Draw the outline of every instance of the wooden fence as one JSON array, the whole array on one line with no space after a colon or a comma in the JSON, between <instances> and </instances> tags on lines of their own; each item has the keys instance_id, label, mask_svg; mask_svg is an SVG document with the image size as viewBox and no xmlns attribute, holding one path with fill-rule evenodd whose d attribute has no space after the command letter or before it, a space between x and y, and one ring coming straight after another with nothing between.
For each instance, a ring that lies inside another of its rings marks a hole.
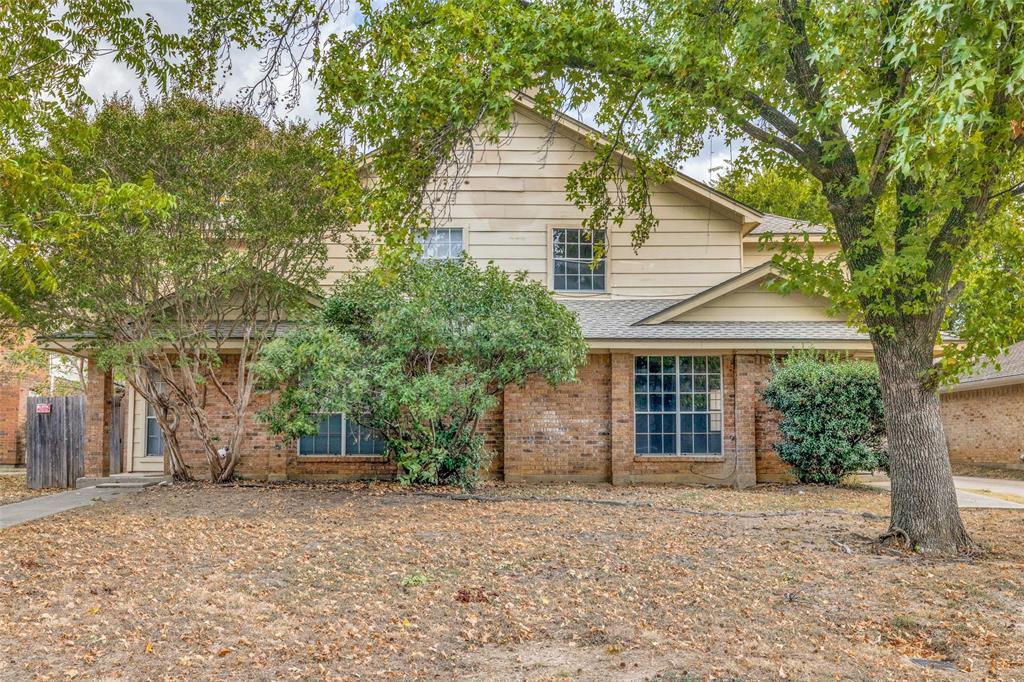
<instances>
[{"instance_id":1,"label":"wooden fence","mask_svg":"<svg viewBox=\"0 0 1024 682\"><path fill-rule=\"evenodd\" d=\"M125 415L123 393L115 393L112 398L111 407L111 416L109 432L109 455L110 475L124 472L123 449L123 434Z\"/></svg>"},{"instance_id":2,"label":"wooden fence","mask_svg":"<svg viewBox=\"0 0 1024 682\"><path fill-rule=\"evenodd\" d=\"M76 480L84 474L85 430L85 396L80 396L66 397L28 397L26 433L26 456L28 488L74 487Z\"/></svg>"}]
</instances>

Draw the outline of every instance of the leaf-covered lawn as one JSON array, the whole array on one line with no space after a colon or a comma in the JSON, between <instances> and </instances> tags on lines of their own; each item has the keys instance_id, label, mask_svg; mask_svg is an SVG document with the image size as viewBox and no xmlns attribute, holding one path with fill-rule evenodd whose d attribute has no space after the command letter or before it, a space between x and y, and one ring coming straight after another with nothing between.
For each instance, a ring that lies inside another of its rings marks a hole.
<instances>
[{"instance_id":1,"label":"leaf-covered lawn","mask_svg":"<svg viewBox=\"0 0 1024 682\"><path fill-rule=\"evenodd\" d=\"M9 504L33 497L63 491L58 489L31 489L27 488L26 475L24 471L15 471L13 472L0 472L0 505Z\"/></svg>"},{"instance_id":2,"label":"leaf-covered lawn","mask_svg":"<svg viewBox=\"0 0 1024 682\"><path fill-rule=\"evenodd\" d=\"M231 487L175 486L140 493L0 532L0 679L466 679L475 680L902 679L951 675L911 665L910 657L950 660L963 672L956 679L1021 679L1024 675L1024 551L1019 541L1022 516L1009 510L966 511L966 520L975 537L993 550L986 556L954 563L880 551L872 540L883 529L888 497L873 490L773 487L745 491L672 487L488 486L477 492L486 502L413 494L390 485Z\"/></svg>"}]
</instances>

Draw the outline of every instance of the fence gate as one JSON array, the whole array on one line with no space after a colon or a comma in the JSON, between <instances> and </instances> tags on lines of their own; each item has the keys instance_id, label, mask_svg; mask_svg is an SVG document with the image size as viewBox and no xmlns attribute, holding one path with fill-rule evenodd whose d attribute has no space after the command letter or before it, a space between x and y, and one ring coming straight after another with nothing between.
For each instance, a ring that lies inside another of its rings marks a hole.
<instances>
[{"instance_id":1,"label":"fence gate","mask_svg":"<svg viewBox=\"0 0 1024 682\"><path fill-rule=\"evenodd\" d=\"M109 465L111 474L123 473L123 423L124 419L123 394L115 393L111 401L111 416L109 434Z\"/></svg>"},{"instance_id":2,"label":"fence gate","mask_svg":"<svg viewBox=\"0 0 1024 682\"><path fill-rule=\"evenodd\" d=\"M66 397L28 397L26 433L26 455L28 488L74 487L76 480L84 474L85 429L85 396L80 396Z\"/></svg>"}]
</instances>

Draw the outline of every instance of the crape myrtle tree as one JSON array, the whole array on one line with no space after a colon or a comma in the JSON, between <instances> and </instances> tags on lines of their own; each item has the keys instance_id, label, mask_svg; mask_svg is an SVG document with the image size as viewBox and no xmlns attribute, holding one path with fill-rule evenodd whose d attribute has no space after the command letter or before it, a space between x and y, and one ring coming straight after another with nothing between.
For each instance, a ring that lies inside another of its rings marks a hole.
<instances>
[{"instance_id":1,"label":"crape myrtle tree","mask_svg":"<svg viewBox=\"0 0 1024 682\"><path fill-rule=\"evenodd\" d=\"M315 56L323 27L348 9L348 3L316 0L183 0L181 12L188 15L188 30L180 34L165 31L151 14L128 0L17 0L0 5L0 324L18 323L20 312L16 299L47 297L57 285L49 264L50 254L74 243L80 236L105 229L109 224L166 208L166 196L145 177L121 184L101 175L85 180L55 158L49 150L54 142L66 146L87 143L90 132L78 112L95 104L84 87L84 80L103 58L129 70L142 87L161 95L176 89L215 91L230 69L235 51L269 44L271 37L287 36L291 50L267 52L264 72L241 90L243 100L266 113L278 106L274 85L286 81L297 87L306 72L306 58Z\"/></svg>"},{"instance_id":2,"label":"crape myrtle tree","mask_svg":"<svg viewBox=\"0 0 1024 682\"><path fill-rule=\"evenodd\" d=\"M243 453L242 443L256 385L251 360L277 333L281 321L301 319L320 298L320 284L327 272L327 247L346 230L345 209L337 200L336 160L305 124L267 126L244 108L178 95L137 106L125 98L110 99L89 122L89 144L53 149L59 161L88 182L104 176L116 182L137 182L146 179L171 199L165 209L110 224L102 230L86 233L51 256L50 265L58 286L46 301L23 305L26 321L49 337L80 338L72 350L98 358L100 365L117 371L152 405L162 430L171 470L178 479L192 477L183 456L179 427L186 422L205 453L211 481L229 481ZM212 419L206 405L215 398L225 407L227 419Z\"/></svg>"},{"instance_id":3,"label":"crape myrtle tree","mask_svg":"<svg viewBox=\"0 0 1024 682\"><path fill-rule=\"evenodd\" d=\"M657 225L649 199L650 189L680 161L696 152L708 130L748 140L744 163L783 159L798 165L819 182L841 250L837 257L818 262L798 248L782 258L792 287L830 296L837 306L851 310L870 335L880 369L891 463L892 511L887 537L923 551L954 552L973 546L959 515L939 412L936 384L957 372L979 352L994 352L1006 344L1018 312L1002 310L978 320L985 328L965 331L966 351L947 345L943 362L936 366L933 355L947 308L961 290L958 268L1002 239L998 220L1024 190L1021 159L1024 73L1024 16L1011 0L850 2L835 0L396 0L381 7L360 3L366 20L355 30L330 40L320 56L320 105L345 140L369 151L374 183L364 198L364 216L384 235L385 245L404 245L455 188L475 145L498 142L511 128L515 93L531 92L541 113L585 109L606 135L594 157L570 176L566 194L585 212L587 229L628 228L639 245ZM980 288L975 294L982 298L999 293Z\"/></svg>"},{"instance_id":4,"label":"crape myrtle tree","mask_svg":"<svg viewBox=\"0 0 1024 682\"><path fill-rule=\"evenodd\" d=\"M269 388L281 388L278 399L262 414L271 431L295 438L314 433L323 414L338 413L381 434L404 482L472 486L489 457L478 429L481 418L498 404L498 397L508 385L522 386L533 376L555 385L574 380L586 357L587 348L576 315L553 299L542 283L528 280L525 273L509 274L492 264L482 267L466 257L459 261L416 261L396 267L380 267L356 274L340 283L322 308L319 319L266 346L256 369Z\"/></svg>"}]
</instances>

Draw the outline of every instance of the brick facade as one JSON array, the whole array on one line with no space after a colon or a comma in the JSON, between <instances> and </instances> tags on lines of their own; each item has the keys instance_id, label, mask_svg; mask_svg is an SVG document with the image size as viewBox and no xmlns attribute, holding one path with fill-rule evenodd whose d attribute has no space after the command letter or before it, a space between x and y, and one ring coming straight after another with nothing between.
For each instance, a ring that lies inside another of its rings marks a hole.
<instances>
[{"instance_id":1,"label":"brick facade","mask_svg":"<svg viewBox=\"0 0 1024 682\"><path fill-rule=\"evenodd\" d=\"M99 476L106 476L110 474L110 427L112 416L113 382L110 372L101 372L95 360L90 359L88 362L86 383L84 476L90 477Z\"/></svg>"},{"instance_id":2,"label":"brick facade","mask_svg":"<svg viewBox=\"0 0 1024 682\"><path fill-rule=\"evenodd\" d=\"M1014 385L959 391L942 394L940 406L951 461L955 464L976 465L1018 469L1024 469L1024 461L1020 460L1024 452L1024 382Z\"/></svg>"},{"instance_id":3,"label":"brick facade","mask_svg":"<svg viewBox=\"0 0 1024 682\"><path fill-rule=\"evenodd\" d=\"M757 446L767 441L758 438L758 372L767 372L767 359L754 355L723 355L723 454L712 456L639 456L635 453L633 393L634 354L613 352L609 354L591 354L577 384L552 388L540 381L532 381L523 389L509 389L505 403L505 479L509 481L609 481L615 484L673 482L701 484L749 486L757 482Z\"/></svg>"},{"instance_id":4,"label":"brick facade","mask_svg":"<svg viewBox=\"0 0 1024 682\"><path fill-rule=\"evenodd\" d=\"M758 396L770 370L767 356L724 353L722 357L723 401L723 453L709 456L639 456L635 454L633 352L590 353L576 383L552 387L541 380L532 380L524 387L508 387L498 406L481 420L479 428L493 457L484 476L512 481L551 481L610 482L616 484L669 482L747 487L761 480L785 479L785 470L770 448L776 429L776 418ZM296 444L268 433L256 416L272 397L265 393L254 396L242 446L244 453L237 473L242 477L275 480L347 480L394 477L395 466L381 457L299 457ZM107 418L98 406L109 403L109 380L89 382L87 429L87 475L97 475L101 470L100 448L107 445L98 426ZM197 476L205 477L207 469L203 448L185 423L179 429L182 454ZM207 408L214 431L226 440L232 419L226 402L211 386L207 390ZM228 357L220 368L222 381L230 387L237 369L237 359Z\"/></svg>"},{"instance_id":5,"label":"brick facade","mask_svg":"<svg viewBox=\"0 0 1024 682\"><path fill-rule=\"evenodd\" d=\"M0 465L10 466L21 465L25 464L25 441L26 403L29 393L28 382L16 379L0 383Z\"/></svg>"},{"instance_id":6,"label":"brick facade","mask_svg":"<svg viewBox=\"0 0 1024 682\"><path fill-rule=\"evenodd\" d=\"M0 466L23 466L25 462L25 429L27 413L27 399L33 390L42 390L48 378L47 369L10 361L9 354L17 348L0 348Z\"/></svg>"},{"instance_id":7,"label":"brick facade","mask_svg":"<svg viewBox=\"0 0 1024 682\"><path fill-rule=\"evenodd\" d=\"M767 356L757 356L757 365L751 368L751 389L756 396L755 408L756 478L758 482L792 482L796 480L790 472L789 466L784 464L772 447L780 437L778 428L781 414L767 405L761 396L771 376L771 358Z\"/></svg>"},{"instance_id":8,"label":"brick facade","mask_svg":"<svg viewBox=\"0 0 1024 682\"><path fill-rule=\"evenodd\" d=\"M608 481L611 477L611 365L609 355L591 355L587 364L581 369L579 383L554 388L541 380L531 380L524 388L512 387L507 389L504 404L504 475L506 481L544 480Z\"/></svg>"}]
</instances>

